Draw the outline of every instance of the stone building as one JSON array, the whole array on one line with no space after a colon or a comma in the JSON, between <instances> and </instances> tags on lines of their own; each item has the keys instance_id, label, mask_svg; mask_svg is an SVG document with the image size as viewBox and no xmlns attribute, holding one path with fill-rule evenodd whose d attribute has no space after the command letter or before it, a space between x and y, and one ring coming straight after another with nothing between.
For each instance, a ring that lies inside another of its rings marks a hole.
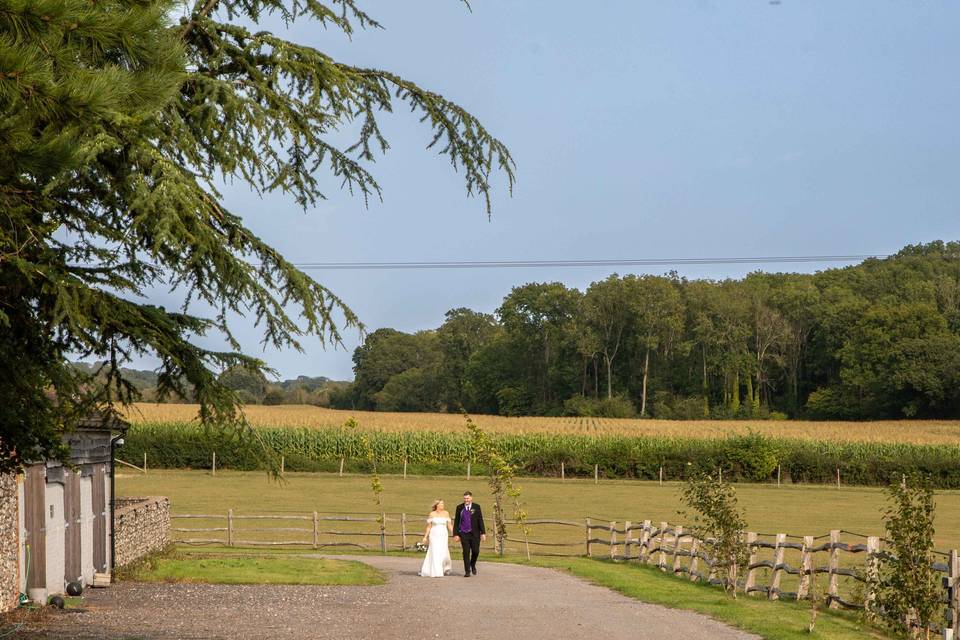
<instances>
[{"instance_id":1,"label":"stone building","mask_svg":"<svg viewBox=\"0 0 960 640\"><path fill-rule=\"evenodd\" d=\"M117 419L97 416L83 420L66 438L70 448L69 467L54 461L41 462L27 466L19 477L0 477L0 611L16 606L18 595L23 592L34 601L45 602L49 595L63 593L68 582L78 581L85 585L92 584L95 573L109 573L112 541L111 504L112 442L126 430L128 424Z\"/></svg>"}]
</instances>

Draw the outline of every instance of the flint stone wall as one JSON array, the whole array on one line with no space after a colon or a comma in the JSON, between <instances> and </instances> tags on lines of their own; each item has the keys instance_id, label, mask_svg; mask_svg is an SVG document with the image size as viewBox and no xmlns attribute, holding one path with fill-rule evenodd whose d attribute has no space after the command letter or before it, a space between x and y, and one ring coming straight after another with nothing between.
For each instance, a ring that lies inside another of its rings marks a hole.
<instances>
[{"instance_id":1,"label":"flint stone wall","mask_svg":"<svg viewBox=\"0 0 960 640\"><path fill-rule=\"evenodd\" d=\"M19 525L18 487L16 476L3 473L0 477L0 612L9 610L17 606L19 591L19 540L20 536Z\"/></svg>"},{"instance_id":2,"label":"flint stone wall","mask_svg":"<svg viewBox=\"0 0 960 640\"><path fill-rule=\"evenodd\" d=\"M121 567L131 563L154 551L160 550L169 544L170 519L169 510L169 497L149 497L145 498L117 498L115 505L116 566Z\"/></svg>"}]
</instances>

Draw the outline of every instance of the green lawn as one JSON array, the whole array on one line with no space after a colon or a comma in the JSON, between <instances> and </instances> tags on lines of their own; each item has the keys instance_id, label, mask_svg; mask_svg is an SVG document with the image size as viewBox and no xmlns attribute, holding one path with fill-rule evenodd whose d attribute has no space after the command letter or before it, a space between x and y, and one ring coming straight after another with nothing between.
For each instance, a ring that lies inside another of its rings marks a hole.
<instances>
[{"instance_id":1,"label":"green lawn","mask_svg":"<svg viewBox=\"0 0 960 640\"><path fill-rule=\"evenodd\" d=\"M250 554L238 555L185 553L175 552L171 554L151 557L132 569L125 575L125 579L149 582L188 582L218 584L279 584L302 585L376 585L384 583L384 578L377 570L361 562L301 557L281 554Z\"/></svg>"},{"instance_id":2,"label":"green lawn","mask_svg":"<svg viewBox=\"0 0 960 640\"><path fill-rule=\"evenodd\" d=\"M225 514L230 507L238 513L277 512L373 512L375 507L367 476L312 473L288 474L284 482L273 481L263 472L218 472L215 478L205 471L160 471L144 474L120 473L117 482L118 496L169 495L173 512ZM795 485L776 486L755 484L737 485L738 500L744 508L750 528L758 532L821 535L835 528L871 535L884 535L881 516L886 499L878 488ZM592 519L601 522L630 520L637 523L643 520L678 522L680 484L631 481L601 481L597 486L591 480L570 480L521 478L522 500L530 518ZM390 513L407 512L413 537L428 512L433 498L445 498L449 510L458 503L464 490L473 490L477 501L489 511L490 499L484 478L416 477L384 476L383 508ZM960 491L939 492L936 545L939 549L960 548ZM579 541L583 534L558 530L542 530L546 536L566 535Z\"/></svg>"}]
</instances>

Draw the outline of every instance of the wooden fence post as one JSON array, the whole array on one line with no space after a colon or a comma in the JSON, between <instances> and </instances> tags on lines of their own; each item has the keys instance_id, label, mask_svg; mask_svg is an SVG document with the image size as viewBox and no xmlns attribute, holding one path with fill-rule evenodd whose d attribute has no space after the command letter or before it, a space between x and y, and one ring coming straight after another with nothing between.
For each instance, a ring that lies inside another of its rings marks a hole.
<instances>
[{"instance_id":1,"label":"wooden fence post","mask_svg":"<svg viewBox=\"0 0 960 640\"><path fill-rule=\"evenodd\" d=\"M216 474L216 455L215 451L213 452L212 453L212 475L215 476Z\"/></svg>"},{"instance_id":2,"label":"wooden fence post","mask_svg":"<svg viewBox=\"0 0 960 640\"><path fill-rule=\"evenodd\" d=\"M757 548L755 544L757 540L757 532L746 532L746 543L748 551L747 569L744 586L744 594L750 595L755 586L756 580L756 568L753 567L757 561Z\"/></svg>"},{"instance_id":3,"label":"wooden fence post","mask_svg":"<svg viewBox=\"0 0 960 640\"><path fill-rule=\"evenodd\" d=\"M343 477L344 463L345 462L344 457L341 457L340 461L339 470L339 477Z\"/></svg>"},{"instance_id":4,"label":"wooden fence post","mask_svg":"<svg viewBox=\"0 0 960 640\"><path fill-rule=\"evenodd\" d=\"M381 552L385 554L386 552L386 539L385 534L386 522L385 513L381 512L380 529L380 540Z\"/></svg>"},{"instance_id":5,"label":"wooden fence post","mask_svg":"<svg viewBox=\"0 0 960 640\"><path fill-rule=\"evenodd\" d=\"M838 594L838 574L836 573L839 566L839 551L838 547L840 532L839 530L830 530L830 552L828 570L828 608L839 608L839 604L834 600Z\"/></svg>"},{"instance_id":6,"label":"wooden fence post","mask_svg":"<svg viewBox=\"0 0 960 640\"><path fill-rule=\"evenodd\" d=\"M841 485L840 474L840 469L841 468L837 467L836 472L836 481L837 487L839 490Z\"/></svg>"},{"instance_id":7,"label":"wooden fence post","mask_svg":"<svg viewBox=\"0 0 960 640\"><path fill-rule=\"evenodd\" d=\"M147 454L148 453L144 452L143 457L143 471L145 475L147 472Z\"/></svg>"},{"instance_id":8,"label":"wooden fence post","mask_svg":"<svg viewBox=\"0 0 960 640\"><path fill-rule=\"evenodd\" d=\"M873 536L867 537L866 548L866 591L864 599L864 606L865 614L870 618L873 613L873 608L876 598L876 590L879 577L879 537Z\"/></svg>"},{"instance_id":9,"label":"wooden fence post","mask_svg":"<svg viewBox=\"0 0 960 640\"><path fill-rule=\"evenodd\" d=\"M770 586L768 593L768 598L772 600L776 600L780 598L780 587L783 571L786 534L779 532L776 536L776 542L774 552L774 564L773 573Z\"/></svg>"},{"instance_id":10,"label":"wooden fence post","mask_svg":"<svg viewBox=\"0 0 960 640\"><path fill-rule=\"evenodd\" d=\"M659 468L659 485L662 486L663 482L663 468L661 465Z\"/></svg>"},{"instance_id":11,"label":"wooden fence post","mask_svg":"<svg viewBox=\"0 0 960 640\"><path fill-rule=\"evenodd\" d=\"M950 595L952 590L952 597L948 598L947 608L948 628L955 640L958 638L958 629L960 629L960 620L957 619L960 614L960 559L957 548L949 552L947 579L947 595ZM943 637L948 638L945 632Z\"/></svg>"},{"instance_id":12,"label":"wooden fence post","mask_svg":"<svg viewBox=\"0 0 960 640\"><path fill-rule=\"evenodd\" d=\"M594 472L595 480L595 484L598 484L598 466L599 465L595 464L595 474Z\"/></svg>"},{"instance_id":13,"label":"wooden fence post","mask_svg":"<svg viewBox=\"0 0 960 640\"><path fill-rule=\"evenodd\" d=\"M632 526L630 521L625 521L624 528L624 557L625 561L629 562L631 557L631 547L632 543L631 526Z\"/></svg>"},{"instance_id":14,"label":"wooden fence post","mask_svg":"<svg viewBox=\"0 0 960 640\"><path fill-rule=\"evenodd\" d=\"M401 512L401 547L404 552L407 548L407 539L406 518L406 514Z\"/></svg>"},{"instance_id":15,"label":"wooden fence post","mask_svg":"<svg viewBox=\"0 0 960 640\"><path fill-rule=\"evenodd\" d=\"M666 564L666 553L664 548L666 537L666 531L668 527L668 523L664 522L660 523L659 547L658 566L661 570L665 570Z\"/></svg>"},{"instance_id":16,"label":"wooden fence post","mask_svg":"<svg viewBox=\"0 0 960 640\"><path fill-rule=\"evenodd\" d=\"M285 470L285 457L281 456L280 474L284 476Z\"/></svg>"},{"instance_id":17,"label":"wooden fence post","mask_svg":"<svg viewBox=\"0 0 960 640\"><path fill-rule=\"evenodd\" d=\"M586 553L587 557L592 557L591 542L591 522L590 518L585 518L586 544Z\"/></svg>"},{"instance_id":18,"label":"wooden fence post","mask_svg":"<svg viewBox=\"0 0 960 640\"><path fill-rule=\"evenodd\" d=\"M690 581L698 581L699 579L698 571L699 557L698 555L699 551L700 540L695 534L692 538L691 549L690 548L691 558L689 568L689 577Z\"/></svg>"},{"instance_id":19,"label":"wooden fence post","mask_svg":"<svg viewBox=\"0 0 960 640\"><path fill-rule=\"evenodd\" d=\"M682 557L680 554L682 543L683 528L680 524L675 527L675 542L673 552L673 561L672 570L675 576L681 574L681 561Z\"/></svg>"},{"instance_id":20,"label":"wooden fence post","mask_svg":"<svg viewBox=\"0 0 960 640\"><path fill-rule=\"evenodd\" d=\"M777 487L781 486L781 466L779 463L777 466Z\"/></svg>"},{"instance_id":21,"label":"wooden fence post","mask_svg":"<svg viewBox=\"0 0 960 640\"><path fill-rule=\"evenodd\" d=\"M615 559L616 555L617 538L616 535L616 522L612 521L610 524L610 556L611 560Z\"/></svg>"},{"instance_id":22,"label":"wooden fence post","mask_svg":"<svg viewBox=\"0 0 960 640\"><path fill-rule=\"evenodd\" d=\"M471 462L469 459L467 462L467 472L466 476L469 481L471 478Z\"/></svg>"},{"instance_id":23,"label":"wooden fence post","mask_svg":"<svg viewBox=\"0 0 960 640\"><path fill-rule=\"evenodd\" d=\"M801 552L800 575L800 580L797 592L797 600L805 599L809 593L813 567L813 560L811 550L814 544L814 540L813 536L804 536L803 541L803 546Z\"/></svg>"},{"instance_id":24,"label":"wooden fence post","mask_svg":"<svg viewBox=\"0 0 960 640\"><path fill-rule=\"evenodd\" d=\"M638 559L641 563L645 564L649 562L649 545L651 529L651 520L646 520L642 522L641 536L638 553Z\"/></svg>"},{"instance_id":25,"label":"wooden fence post","mask_svg":"<svg viewBox=\"0 0 960 640\"><path fill-rule=\"evenodd\" d=\"M561 461L561 480L565 480L565 465L564 461Z\"/></svg>"},{"instance_id":26,"label":"wooden fence post","mask_svg":"<svg viewBox=\"0 0 960 640\"><path fill-rule=\"evenodd\" d=\"M313 547L316 551L319 545L319 528L318 515L317 511L313 511L312 516L313 532L312 530L313 543Z\"/></svg>"},{"instance_id":27,"label":"wooden fence post","mask_svg":"<svg viewBox=\"0 0 960 640\"><path fill-rule=\"evenodd\" d=\"M407 470L408 460L405 456L403 466L403 479L405 480L407 477Z\"/></svg>"},{"instance_id":28,"label":"wooden fence post","mask_svg":"<svg viewBox=\"0 0 960 640\"><path fill-rule=\"evenodd\" d=\"M227 546L232 548L233 544L233 510L229 508L227 516Z\"/></svg>"}]
</instances>

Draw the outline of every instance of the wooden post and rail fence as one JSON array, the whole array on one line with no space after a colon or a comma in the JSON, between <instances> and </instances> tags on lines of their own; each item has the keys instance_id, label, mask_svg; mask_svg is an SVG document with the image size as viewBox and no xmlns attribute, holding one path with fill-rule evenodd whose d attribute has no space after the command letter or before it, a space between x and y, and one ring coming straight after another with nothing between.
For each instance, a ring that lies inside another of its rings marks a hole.
<instances>
[{"instance_id":1,"label":"wooden post and rail fence","mask_svg":"<svg viewBox=\"0 0 960 640\"><path fill-rule=\"evenodd\" d=\"M737 589L749 596L793 600L822 599L829 608L873 610L878 566L885 553L882 538L838 530L817 536L746 532L744 538L749 560L736 577ZM295 547L317 549L344 547L385 552L393 550L410 551L423 535L425 517L399 513L362 514L320 513L241 514L230 508L225 514L172 514L171 536L176 543L195 545L224 545L230 547ZM597 521L587 517L583 520L526 519L532 535L529 540L505 536L505 550L498 547L496 526L491 526L486 545L493 553L520 552L520 545L529 544L536 556L586 556L655 566L680 578L714 584L723 583L710 552L710 541L699 537L696 531L665 522L639 521ZM934 570L941 574L948 625L943 637L955 638L953 625L960 625L960 565L957 550L935 553ZM508 532L518 523L507 520Z\"/></svg>"}]
</instances>

